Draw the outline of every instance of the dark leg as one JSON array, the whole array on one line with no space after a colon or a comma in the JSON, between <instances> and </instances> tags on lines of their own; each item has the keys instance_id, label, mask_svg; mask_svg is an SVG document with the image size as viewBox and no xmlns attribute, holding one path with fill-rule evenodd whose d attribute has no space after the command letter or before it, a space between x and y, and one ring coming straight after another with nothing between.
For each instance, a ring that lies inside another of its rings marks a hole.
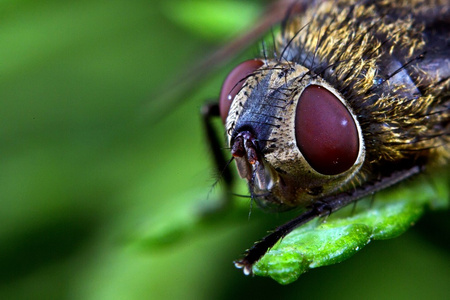
<instances>
[{"instance_id":1,"label":"dark leg","mask_svg":"<svg viewBox=\"0 0 450 300\"><path fill-rule=\"evenodd\" d=\"M220 180L224 180L223 181L225 185L225 190L224 201L223 206L227 206L231 200L231 193L229 193L232 189L233 178L229 166L230 160L226 159L222 150L225 144L225 141L219 138L215 129L214 131L213 120L215 118L220 118L219 105L218 103L210 103L204 105L201 110L202 117L206 135L210 150L213 156L214 163Z\"/></svg>"},{"instance_id":2,"label":"dark leg","mask_svg":"<svg viewBox=\"0 0 450 300\"><path fill-rule=\"evenodd\" d=\"M416 166L409 169L394 172L388 176L375 183L366 185L358 188L351 194L345 192L327 197L313 204L311 208L292 220L277 228L271 233L255 244L245 252L245 257L235 262L235 266L243 269L245 275L251 274L253 265L271 248L280 240L296 228L308 222L317 217L322 217L338 210L341 208L375 192L381 190L419 173L421 171L420 167Z\"/></svg>"}]
</instances>

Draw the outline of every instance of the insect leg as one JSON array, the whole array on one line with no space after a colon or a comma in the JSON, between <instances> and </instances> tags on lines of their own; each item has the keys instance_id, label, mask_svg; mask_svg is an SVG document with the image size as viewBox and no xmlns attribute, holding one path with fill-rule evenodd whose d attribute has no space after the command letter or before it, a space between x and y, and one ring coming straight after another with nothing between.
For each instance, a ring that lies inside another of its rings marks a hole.
<instances>
[{"instance_id":1,"label":"insect leg","mask_svg":"<svg viewBox=\"0 0 450 300\"><path fill-rule=\"evenodd\" d=\"M271 233L255 244L250 249L246 251L244 258L234 262L236 267L243 269L245 275L251 274L253 265L269 251L278 241L282 239L296 228L312 220L317 217L322 217L360 199L390 186L414 175L419 173L421 169L418 165L401 171L396 171L374 183L363 186L350 193L345 192L327 197L313 204L311 208L301 214L294 219L278 227Z\"/></svg>"},{"instance_id":2,"label":"insect leg","mask_svg":"<svg viewBox=\"0 0 450 300\"><path fill-rule=\"evenodd\" d=\"M225 191L230 191L232 187L233 179L231 171L229 167L230 160L226 159L222 150L223 144L217 135L217 132L214 128L213 119L220 118L219 103L210 103L203 105L201 111L203 123L210 150L213 156L214 163L218 174L223 181L225 185ZM225 196L225 201L224 205L228 204L231 200L230 194L226 192Z\"/></svg>"}]
</instances>

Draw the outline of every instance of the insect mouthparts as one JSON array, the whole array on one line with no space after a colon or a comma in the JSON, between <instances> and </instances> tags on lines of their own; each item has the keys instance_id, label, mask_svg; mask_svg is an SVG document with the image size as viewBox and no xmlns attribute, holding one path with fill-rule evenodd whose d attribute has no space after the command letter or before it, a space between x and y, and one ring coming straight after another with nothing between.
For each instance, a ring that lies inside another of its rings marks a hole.
<instances>
[{"instance_id":1,"label":"insect mouthparts","mask_svg":"<svg viewBox=\"0 0 450 300\"><path fill-rule=\"evenodd\" d=\"M232 144L232 148L231 153L234 157L238 158L242 157L246 154L247 161L251 164L255 164L259 159L257 151L255 142L256 138L253 134L248 131L243 131L238 134L234 140Z\"/></svg>"},{"instance_id":2,"label":"insect mouthparts","mask_svg":"<svg viewBox=\"0 0 450 300\"><path fill-rule=\"evenodd\" d=\"M231 153L235 159L238 166L239 173L242 178L246 178L256 194L268 192L273 187L275 179L275 175L269 166L264 161L260 154L260 151L257 145L257 139L254 134L249 131L242 131L236 136L232 142Z\"/></svg>"}]
</instances>

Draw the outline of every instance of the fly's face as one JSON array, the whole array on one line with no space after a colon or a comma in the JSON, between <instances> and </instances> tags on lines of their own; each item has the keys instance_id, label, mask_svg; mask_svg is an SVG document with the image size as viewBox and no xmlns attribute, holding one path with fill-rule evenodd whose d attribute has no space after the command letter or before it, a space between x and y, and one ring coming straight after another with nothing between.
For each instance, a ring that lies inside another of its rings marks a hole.
<instances>
[{"instance_id":1,"label":"fly's face","mask_svg":"<svg viewBox=\"0 0 450 300\"><path fill-rule=\"evenodd\" d=\"M233 71L225 81L221 97L221 116L225 122L229 145L236 162L239 175L248 181L251 194L261 207L282 210L300 206L304 207L346 185L355 175L361 167L365 157L364 144L360 126L357 119L343 97L339 92L319 76L313 76L308 69L298 64L273 61L252 60L244 62Z\"/></svg>"}]
</instances>

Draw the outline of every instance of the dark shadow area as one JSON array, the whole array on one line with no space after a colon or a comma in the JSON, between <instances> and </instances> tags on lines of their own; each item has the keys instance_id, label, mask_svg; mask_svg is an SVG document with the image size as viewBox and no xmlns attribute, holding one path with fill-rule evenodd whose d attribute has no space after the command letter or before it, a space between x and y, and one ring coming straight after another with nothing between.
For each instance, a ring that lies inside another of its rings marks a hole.
<instances>
[{"instance_id":1,"label":"dark shadow area","mask_svg":"<svg viewBox=\"0 0 450 300\"><path fill-rule=\"evenodd\" d=\"M0 285L9 283L48 265L65 259L73 255L84 245L85 245L93 233L95 226L94 220L85 217L87 216L73 215L71 216L61 216L47 223L7 238L3 238L1 242L0 255Z\"/></svg>"},{"instance_id":2,"label":"dark shadow area","mask_svg":"<svg viewBox=\"0 0 450 300\"><path fill-rule=\"evenodd\" d=\"M421 235L421 238L430 243L449 252L450 252L450 213L447 209L442 211L435 211L426 213L419 222L414 231Z\"/></svg>"}]
</instances>

